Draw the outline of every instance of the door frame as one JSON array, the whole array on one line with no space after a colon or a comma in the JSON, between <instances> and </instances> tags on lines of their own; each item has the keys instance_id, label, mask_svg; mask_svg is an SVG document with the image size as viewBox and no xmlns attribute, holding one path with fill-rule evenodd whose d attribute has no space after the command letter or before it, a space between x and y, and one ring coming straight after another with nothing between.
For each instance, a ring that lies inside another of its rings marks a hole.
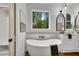
<instances>
[{"instance_id":1,"label":"door frame","mask_svg":"<svg viewBox=\"0 0 79 59\"><path fill-rule=\"evenodd\" d=\"M10 54L8 55L12 56L16 56L16 3L10 3L9 6L9 16L10 14L9 19L9 39L12 39L12 41L13 42L9 43L9 52Z\"/></svg>"},{"instance_id":2,"label":"door frame","mask_svg":"<svg viewBox=\"0 0 79 59\"><path fill-rule=\"evenodd\" d=\"M14 48L14 56L16 56L16 3L14 3L14 31L15 37Z\"/></svg>"},{"instance_id":3,"label":"door frame","mask_svg":"<svg viewBox=\"0 0 79 59\"><path fill-rule=\"evenodd\" d=\"M16 4L14 3L7 3L7 5L4 3L0 6L4 8L8 8L9 14L9 20L8 18L9 22L9 39L8 38L9 45L9 55L12 56L16 56ZM11 43L9 40L12 39Z\"/></svg>"}]
</instances>

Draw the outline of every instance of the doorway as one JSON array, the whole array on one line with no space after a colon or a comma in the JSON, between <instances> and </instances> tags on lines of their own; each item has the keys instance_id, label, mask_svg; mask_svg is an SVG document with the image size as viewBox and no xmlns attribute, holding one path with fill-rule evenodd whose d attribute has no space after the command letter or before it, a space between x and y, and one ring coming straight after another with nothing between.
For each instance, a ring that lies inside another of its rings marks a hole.
<instances>
[{"instance_id":1,"label":"doorway","mask_svg":"<svg viewBox=\"0 0 79 59\"><path fill-rule=\"evenodd\" d=\"M16 41L15 38L16 34L15 33L16 26L15 28L16 21L15 23L15 18L14 14L15 14L14 4L9 3L11 4L5 3L0 3L0 56L13 56L17 53L14 52L16 51L15 46Z\"/></svg>"}]
</instances>

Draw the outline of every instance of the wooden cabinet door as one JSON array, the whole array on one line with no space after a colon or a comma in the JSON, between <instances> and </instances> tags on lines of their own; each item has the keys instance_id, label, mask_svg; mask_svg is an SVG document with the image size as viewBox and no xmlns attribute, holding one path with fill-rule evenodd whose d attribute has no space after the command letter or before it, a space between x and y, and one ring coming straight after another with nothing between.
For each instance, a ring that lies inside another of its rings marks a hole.
<instances>
[{"instance_id":1,"label":"wooden cabinet door","mask_svg":"<svg viewBox=\"0 0 79 59\"><path fill-rule=\"evenodd\" d=\"M72 39L68 39L68 36L65 36L63 40L62 45L61 44L62 51L67 51L74 50L74 40Z\"/></svg>"}]
</instances>

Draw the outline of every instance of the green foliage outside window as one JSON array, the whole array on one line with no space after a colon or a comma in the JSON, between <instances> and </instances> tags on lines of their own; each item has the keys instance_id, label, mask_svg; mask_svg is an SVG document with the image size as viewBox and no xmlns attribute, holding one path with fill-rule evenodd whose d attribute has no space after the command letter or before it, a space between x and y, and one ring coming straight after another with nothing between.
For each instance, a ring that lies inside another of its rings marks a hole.
<instances>
[{"instance_id":1,"label":"green foliage outside window","mask_svg":"<svg viewBox=\"0 0 79 59\"><path fill-rule=\"evenodd\" d=\"M66 27L67 29L71 29L72 28L71 19L71 15L70 14L66 14Z\"/></svg>"},{"instance_id":2,"label":"green foliage outside window","mask_svg":"<svg viewBox=\"0 0 79 59\"><path fill-rule=\"evenodd\" d=\"M33 13L32 11L32 18L33 24L33 28L44 29L45 29L49 28L48 23L49 23L48 19L49 21L49 13L47 12L38 12L34 11Z\"/></svg>"}]
</instances>

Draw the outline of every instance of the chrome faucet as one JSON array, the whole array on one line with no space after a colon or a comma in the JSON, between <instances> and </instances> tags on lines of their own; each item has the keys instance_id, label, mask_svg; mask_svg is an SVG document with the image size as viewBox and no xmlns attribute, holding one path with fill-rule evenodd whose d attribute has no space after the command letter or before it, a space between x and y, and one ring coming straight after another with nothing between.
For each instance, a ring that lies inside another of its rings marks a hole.
<instances>
[{"instance_id":1,"label":"chrome faucet","mask_svg":"<svg viewBox=\"0 0 79 59\"><path fill-rule=\"evenodd\" d=\"M44 36L39 36L39 39L44 39L46 37Z\"/></svg>"}]
</instances>

